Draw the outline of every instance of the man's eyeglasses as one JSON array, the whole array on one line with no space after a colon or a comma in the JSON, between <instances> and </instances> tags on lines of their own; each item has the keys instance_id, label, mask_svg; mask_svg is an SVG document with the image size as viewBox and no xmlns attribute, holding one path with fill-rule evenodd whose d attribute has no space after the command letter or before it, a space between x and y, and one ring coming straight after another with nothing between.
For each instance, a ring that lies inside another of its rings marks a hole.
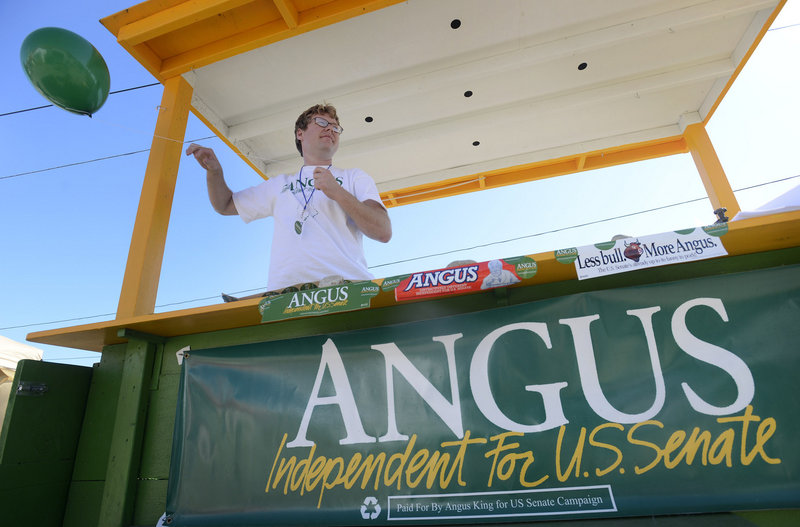
<instances>
[{"instance_id":1,"label":"man's eyeglasses","mask_svg":"<svg viewBox=\"0 0 800 527\"><path fill-rule=\"evenodd\" d=\"M343 132L343 128L336 124L332 123L325 119L317 116L313 118L315 123L324 129L330 126L331 130L336 134L340 134Z\"/></svg>"}]
</instances>

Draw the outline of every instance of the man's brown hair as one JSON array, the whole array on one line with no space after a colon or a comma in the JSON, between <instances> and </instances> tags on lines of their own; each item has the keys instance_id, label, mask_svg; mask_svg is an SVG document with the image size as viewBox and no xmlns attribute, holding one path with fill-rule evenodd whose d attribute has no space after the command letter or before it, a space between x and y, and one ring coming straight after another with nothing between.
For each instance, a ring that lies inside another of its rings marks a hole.
<instances>
[{"instance_id":1,"label":"man's brown hair","mask_svg":"<svg viewBox=\"0 0 800 527\"><path fill-rule=\"evenodd\" d=\"M328 116L335 120L337 124L341 124L338 118L335 107L333 105L325 104L317 104L304 111L298 118L295 124L295 141L296 147L301 156L303 155L301 142L297 138L296 132L299 130L306 130L313 116L320 114Z\"/></svg>"}]
</instances>

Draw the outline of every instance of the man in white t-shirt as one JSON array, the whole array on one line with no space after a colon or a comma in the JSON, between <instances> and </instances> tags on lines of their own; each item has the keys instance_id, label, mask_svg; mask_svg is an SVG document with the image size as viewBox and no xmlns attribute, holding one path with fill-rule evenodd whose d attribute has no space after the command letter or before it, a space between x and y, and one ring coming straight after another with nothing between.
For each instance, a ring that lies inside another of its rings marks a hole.
<instances>
[{"instance_id":1,"label":"man in white t-shirt","mask_svg":"<svg viewBox=\"0 0 800 527\"><path fill-rule=\"evenodd\" d=\"M246 223L264 217L274 216L274 230L270 260L268 290L279 291L289 286L318 281L329 276L339 276L346 280L367 280L373 278L367 267L363 251L362 234L382 242L388 242L392 234L391 222L372 178L360 169L342 169L332 166L333 156L337 150L342 130L334 107L330 105L316 105L301 113L295 125L296 146L304 161L295 173L281 175L239 192L232 192L224 180L222 167L212 149L193 144L188 147L186 154L193 155L202 167L206 169L209 199L216 212L225 215L239 215Z\"/></svg>"}]
</instances>

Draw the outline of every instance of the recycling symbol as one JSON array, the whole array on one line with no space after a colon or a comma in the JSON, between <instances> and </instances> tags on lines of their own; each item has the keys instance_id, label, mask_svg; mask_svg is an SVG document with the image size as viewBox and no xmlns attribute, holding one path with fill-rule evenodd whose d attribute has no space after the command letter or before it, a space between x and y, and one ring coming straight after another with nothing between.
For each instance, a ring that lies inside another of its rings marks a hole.
<instances>
[{"instance_id":1,"label":"recycling symbol","mask_svg":"<svg viewBox=\"0 0 800 527\"><path fill-rule=\"evenodd\" d=\"M381 511L381 508L378 501L375 497L366 497L363 503L360 508L360 512L363 519L368 519L372 520L378 517Z\"/></svg>"}]
</instances>

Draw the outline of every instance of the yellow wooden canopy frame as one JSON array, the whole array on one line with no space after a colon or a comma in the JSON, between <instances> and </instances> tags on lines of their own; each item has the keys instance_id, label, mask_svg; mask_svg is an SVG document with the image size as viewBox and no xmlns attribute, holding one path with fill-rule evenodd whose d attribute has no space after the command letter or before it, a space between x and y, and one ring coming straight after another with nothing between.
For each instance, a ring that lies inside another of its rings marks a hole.
<instances>
[{"instance_id":1,"label":"yellow wooden canopy frame","mask_svg":"<svg viewBox=\"0 0 800 527\"><path fill-rule=\"evenodd\" d=\"M106 18L101 21L118 39L121 45L163 83L164 90L134 228L116 316L117 322L150 319L154 311L174 191L189 111L194 111L199 118L214 129L191 105L192 87L181 75L191 70L274 42L395 4L400 0L277 0L255 2L251 0L151 0ZM682 153L691 152L713 208L725 207L729 216L735 215L740 208L706 130L708 119L784 4L784 0L773 13L706 118L687 119L681 135L477 174L383 193L383 203L391 207L491 188ZM68 330L52 330L31 335L28 339L54 343L75 332ZM114 324L102 324L88 329L106 333ZM222 315L232 309L213 306ZM784 243L794 244L798 241L790 236ZM735 252L751 252L747 247L739 247Z\"/></svg>"}]
</instances>

